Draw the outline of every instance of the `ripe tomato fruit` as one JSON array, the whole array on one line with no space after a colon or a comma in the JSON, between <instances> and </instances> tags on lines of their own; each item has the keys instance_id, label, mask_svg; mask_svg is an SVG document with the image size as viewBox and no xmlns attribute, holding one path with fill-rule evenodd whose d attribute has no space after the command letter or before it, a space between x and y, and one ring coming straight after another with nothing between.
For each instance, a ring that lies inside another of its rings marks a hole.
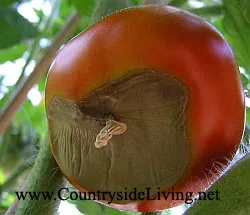
<instances>
[{"instance_id":1,"label":"ripe tomato fruit","mask_svg":"<svg viewBox=\"0 0 250 215\"><path fill-rule=\"evenodd\" d=\"M113 199L111 207L136 211L155 211L175 206L185 201L169 197L166 201L160 192L182 192L185 199L185 192L197 193L209 187L217 178L234 154L240 142L244 125L244 95L235 58L229 45L217 30L201 18L173 7L161 6L145 6L126 9L107 16L71 40L59 53L49 71L46 87L46 104L50 141L53 154L63 174L79 191L90 191L131 192L136 188L138 192L146 192L137 199L122 198ZM150 191L150 198L161 196L161 200L145 200L148 187ZM101 201L106 204L112 199Z\"/></svg>"}]
</instances>

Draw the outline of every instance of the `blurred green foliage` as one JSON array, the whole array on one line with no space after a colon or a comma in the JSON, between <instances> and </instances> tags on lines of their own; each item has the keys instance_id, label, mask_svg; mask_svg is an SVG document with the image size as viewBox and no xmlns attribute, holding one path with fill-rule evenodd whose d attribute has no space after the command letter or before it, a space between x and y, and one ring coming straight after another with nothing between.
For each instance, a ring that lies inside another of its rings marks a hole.
<instances>
[{"instance_id":1,"label":"blurred green foliage","mask_svg":"<svg viewBox=\"0 0 250 215\"><path fill-rule=\"evenodd\" d=\"M90 16L91 16L95 6L96 2L96 0L84 0L86 1L78 0L67 0L67 2L71 5L73 5L76 9L77 7L78 12L83 15Z\"/></svg>"},{"instance_id":2,"label":"blurred green foliage","mask_svg":"<svg viewBox=\"0 0 250 215\"><path fill-rule=\"evenodd\" d=\"M7 48L12 46L26 39L35 37L37 33L37 29L35 29L31 23L17 12L14 8L8 7L6 8L0 8L0 30L1 28L0 35L1 41L5 41L0 43L0 48Z\"/></svg>"},{"instance_id":3,"label":"blurred green foliage","mask_svg":"<svg viewBox=\"0 0 250 215\"><path fill-rule=\"evenodd\" d=\"M249 1L247 0L224 0L225 16L224 14L223 21L223 28L225 32L225 35L228 40L233 48L238 61L239 65L246 69L249 75L250 73L250 60L249 62L250 56L250 41L249 37L250 33L250 12Z\"/></svg>"},{"instance_id":4,"label":"blurred green foliage","mask_svg":"<svg viewBox=\"0 0 250 215\"><path fill-rule=\"evenodd\" d=\"M9 6L10 5L17 2L21 2L21 0L17 1L18 0L1 0L0 4L0 8Z\"/></svg>"},{"instance_id":5,"label":"blurred green foliage","mask_svg":"<svg viewBox=\"0 0 250 215\"><path fill-rule=\"evenodd\" d=\"M27 47L28 47L26 43L22 42L23 43L15 44L14 46L6 48L7 49L0 49L0 63L3 63L7 61L13 61L17 59L22 57L24 53L27 49Z\"/></svg>"}]
</instances>

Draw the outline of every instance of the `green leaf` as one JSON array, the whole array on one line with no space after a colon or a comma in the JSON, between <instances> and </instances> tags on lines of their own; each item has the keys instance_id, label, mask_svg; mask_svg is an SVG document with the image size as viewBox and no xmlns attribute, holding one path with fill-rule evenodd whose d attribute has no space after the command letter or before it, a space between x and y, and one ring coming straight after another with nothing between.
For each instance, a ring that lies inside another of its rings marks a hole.
<instances>
[{"instance_id":1,"label":"green leaf","mask_svg":"<svg viewBox=\"0 0 250 215\"><path fill-rule=\"evenodd\" d=\"M180 7L187 3L189 1L187 0L173 0L168 3L168 4L172 6L179 7Z\"/></svg>"},{"instance_id":2,"label":"green leaf","mask_svg":"<svg viewBox=\"0 0 250 215\"><path fill-rule=\"evenodd\" d=\"M47 76L47 74L44 74L38 83L38 89L40 92L44 92L45 90L45 84Z\"/></svg>"},{"instance_id":3,"label":"green leaf","mask_svg":"<svg viewBox=\"0 0 250 215\"><path fill-rule=\"evenodd\" d=\"M34 37L37 33L37 31L35 27L27 20L23 17L13 8L0 8L0 30L1 28L0 35L0 39L1 43L0 44L0 48L7 48L12 46L26 39Z\"/></svg>"},{"instance_id":4,"label":"green leaf","mask_svg":"<svg viewBox=\"0 0 250 215\"><path fill-rule=\"evenodd\" d=\"M3 184L5 180L4 174L0 169L0 184Z\"/></svg>"},{"instance_id":5,"label":"green leaf","mask_svg":"<svg viewBox=\"0 0 250 215\"><path fill-rule=\"evenodd\" d=\"M100 0L96 2L98 3L97 4L92 18L93 22L95 22L99 20L103 17L109 14L118 10L125 9L123 8L129 7L129 3L128 0Z\"/></svg>"},{"instance_id":6,"label":"green leaf","mask_svg":"<svg viewBox=\"0 0 250 215\"><path fill-rule=\"evenodd\" d=\"M93 214L98 215L102 215L102 208L101 206L103 205L98 204L98 203L91 200L81 200L83 201L77 200L79 201L74 202L76 201L72 202L72 203L76 204L78 210L82 213L86 215L91 215Z\"/></svg>"},{"instance_id":7,"label":"green leaf","mask_svg":"<svg viewBox=\"0 0 250 215\"><path fill-rule=\"evenodd\" d=\"M141 4L142 2L142 0L129 0L130 6L137 6Z\"/></svg>"},{"instance_id":8,"label":"green leaf","mask_svg":"<svg viewBox=\"0 0 250 215\"><path fill-rule=\"evenodd\" d=\"M65 1L62 1L59 9L59 13L56 19L65 20L72 12L72 10L74 10L73 0L69 0ZM69 4L71 3L72 5Z\"/></svg>"},{"instance_id":9,"label":"green leaf","mask_svg":"<svg viewBox=\"0 0 250 215\"><path fill-rule=\"evenodd\" d=\"M209 18L213 17L220 16L223 14L223 6L222 6L219 4L213 4L215 5L210 5L202 7L190 9L189 11L192 13L196 14L197 15Z\"/></svg>"},{"instance_id":10,"label":"green leaf","mask_svg":"<svg viewBox=\"0 0 250 215\"><path fill-rule=\"evenodd\" d=\"M226 214L243 215L250 214L250 201L249 197L250 195L250 170L249 172L250 166L250 154L248 154L239 161L223 176L214 184L207 190L206 195L210 192L218 191L219 200L202 200L196 201L193 205L185 214L188 215L211 215L209 214L217 215Z\"/></svg>"},{"instance_id":11,"label":"green leaf","mask_svg":"<svg viewBox=\"0 0 250 215\"><path fill-rule=\"evenodd\" d=\"M248 107L246 107L246 121L247 125L250 125L250 108Z\"/></svg>"},{"instance_id":12,"label":"green leaf","mask_svg":"<svg viewBox=\"0 0 250 215\"><path fill-rule=\"evenodd\" d=\"M242 12L243 16L244 17L246 22L250 23L250 7L249 0L242 0L241 3Z\"/></svg>"},{"instance_id":13,"label":"green leaf","mask_svg":"<svg viewBox=\"0 0 250 215\"><path fill-rule=\"evenodd\" d=\"M136 215L141 213L138 213L126 211L121 211L117 209L112 208L101 204L92 200L78 200L72 201L74 200L69 200L69 203L75 204L78 210L85 215L123 215Z\"/></svg>"},{"instance_id":14,"label":"green leaf","mask_svg":"<svg viewBox=\"0 0 250 215\"><path fill-rule=\"evenodd\" d=\"M21 0L1 0L0 4L0 8L2 8L10 5L16 2L21 2Z\"/></svg>"},{"instance_id":15,"label":"green leaf","mask_svg":"<svg viewBox=\"0 0 250 215\"><path fill-rule=\"evenodd\" d=\"M102 214L105 215L123 215L122 211L112 208L111 208L107 206L102 205Z\"/></svg>"},{"instance_id":16,"label":"green leaf","mask_svg":"<svg viewBox=\"0 0 250 215\"><path fill-rule=\"evenodd\" d=\"M45 113L44 100L42 100L40 104L34 107L28 98L24 103L22 107L20 109L16 114L14 120L15 125L18 127L22 126L24 130L28 131L31 127L36 133L38 133L40 137L44 138L46 136L47 132L47 122Z\"/></svg>"},{"instance_id":17,"label":"green leaf","mask_svg":"<svg viewBox=\"0 0 250 215\"><path fill-rule=\"evenodd\" d=\"M82 213L86 215L93 215L91 214L100 215L125 215L120 211L116 209L111 208L101 204L92 200L80 200L74 201L70 200L70 204L71 203L75 204L78 210Z\"/></svg>"},{"instance_id":18,"label":"green leaf","mask_svg":"<svg viewBox=\"0 0 250 215\"><path fill-rule=\"evenodd\" d=\"M211 22L216 28L216 29L223 33L224 31L222 24L222 22L223 18L221 17L219 17L215 19Z\"/></svg>"},{"instance_id":19,"label":"green leaf","mask_svg":"<svg viewBox=\"0 0 250 215\"><path fill-rule=\"evenodd\" d=\"M245 74L241 73L240 76L241 74L241 79L244 89L247 89L247 85L249 84L249 79Z\"/></svg>"},{"instance_id":20,"label":"green leaf","mask_svg":"<svg viewBox=\"0 0 250 215\"><path fill-rule=\"evenodd\" d=\"M223 21L223 26L225 33L225 35L227 39L232 47L237 58L239 64L246 69L249 75L250 73L250 35L250 29L249 14L250 12L249 1L243 0L224 0L224 4L225 14Z\"/></svg>"},{"instance_id":21,"label":"green leaf","mask_svg":"<svg viewBox=\"0 0 250 215\"><path fill-rule=\"evenodd\" d=\"M18 44L14 46L4 49L0 49L0 63L3 63L7 61L12 61L22 57L23 53L27 50L27 44L23 43L19 43L21 44Z\"/></svg>"},{"instance_id":22,"label":"green leaf","mask_svg":"<svg viewBox=\"0 0 250 215\"><path fill-rule=\"evenodd\" d=\"M92 13L96 3L95 2L97 1L93 0L67 0L69 4L70 5L74 5L75 8L80 14L88 16L91 16Z\"/></svg>"}]
</instances>

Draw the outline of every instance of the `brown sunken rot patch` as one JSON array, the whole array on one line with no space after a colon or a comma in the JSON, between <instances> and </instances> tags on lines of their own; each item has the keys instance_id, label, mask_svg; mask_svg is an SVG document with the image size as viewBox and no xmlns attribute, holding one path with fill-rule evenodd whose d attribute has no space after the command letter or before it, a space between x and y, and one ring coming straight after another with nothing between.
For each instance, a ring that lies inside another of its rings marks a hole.
<instances>
[{"instance_id":1,"label":"brown sunken rot patch","mask_svg":"<svg viewBox=\"0 0 250 215\"><path fill-rule=\"evenodd\" d=\"M185 86L165 73L157 71L145 70L107 84L98 89L78 103L61 97L54 97L49 104L49 111L48 111L52 144L53 149L63 173L72 179L79 185L87 190L95 191L99 190L124 191L125 186L129 189L137 188L142 191L149 186L154 192L159 191L157 187L172 187L183 174L189 163L190 153L188 141L185 135L186 107L188 99L188 92ZM112 129L112 135L106 139L106 129ZM121 204L128 203L129 199L115 202ZM106 144L97 145L104 140ZM105 138L102 140L103 130Z\"/></svg>"}]
</instances>

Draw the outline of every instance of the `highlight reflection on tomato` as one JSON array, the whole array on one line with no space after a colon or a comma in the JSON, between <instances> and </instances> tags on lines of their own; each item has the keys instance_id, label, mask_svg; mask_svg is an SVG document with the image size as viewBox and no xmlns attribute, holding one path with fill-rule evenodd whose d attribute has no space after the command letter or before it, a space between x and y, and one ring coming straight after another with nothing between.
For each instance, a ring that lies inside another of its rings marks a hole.
<instances>
[{"instance_id":1,"label":"highlight reflection on tomato","mask_svg":"<svg viewBox=\"0 0 250 215\"><path fill-rule=\"evenodd\" d=\"M244 97L237 65L231 49L220 33L212 26L200 18L178 9L165 6L145 6L122 10L104 18L70 41L57 56L48 74L46 89L46 104L51 146L55 159L66 178L80 191L95 191L100 190L113 192L124 191L126 186L128 192L136 188L144 192L147 187L151 188L153 194L162 191L201 192L212 183L234 154L240 142L244 125ZM111 207L136 211L153 211L165 209L184 202L176 200L165 200L162 195L162 200L144 200L140 201L114 200ZM108 200L102 202L107 204Z\"/></svg>"}]
</instances>

